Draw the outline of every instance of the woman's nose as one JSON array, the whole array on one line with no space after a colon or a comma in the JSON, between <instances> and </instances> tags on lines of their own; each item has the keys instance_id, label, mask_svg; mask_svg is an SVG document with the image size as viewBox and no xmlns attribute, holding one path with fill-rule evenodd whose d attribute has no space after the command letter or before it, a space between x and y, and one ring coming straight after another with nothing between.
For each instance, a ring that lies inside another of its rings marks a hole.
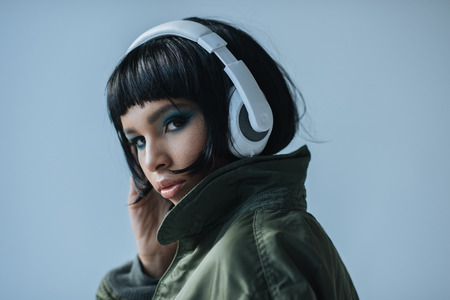
<instances>
[{"instance_id":1,"label":"woman's nose","mask_svg":"<svg viewBox=\"0 0 450 300\"><path fill-rule=\"evenodd\" d=\"M146 151L145 158L145 166L149 171L154 172L159 170L165 168L169 167L170 163L170 157L165 149L164 145L161 143L154 142L152 143L147 143L145 150Z\"/></svg>"}]
</instances>

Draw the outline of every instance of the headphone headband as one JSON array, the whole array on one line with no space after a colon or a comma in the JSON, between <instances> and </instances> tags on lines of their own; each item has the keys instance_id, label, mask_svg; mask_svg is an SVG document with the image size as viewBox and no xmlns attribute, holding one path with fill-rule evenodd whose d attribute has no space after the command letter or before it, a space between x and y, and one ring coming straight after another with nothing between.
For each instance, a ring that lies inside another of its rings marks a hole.
<instances>
[{"instance_id":1,"label":"headphone headband","mask_svg":"<svg viewBox=\"0 0 450 300\"><path fill-rule=\"evenodd\" d=\"M167 36L178 36L183 37L192 41L197 42L199 38L212 32L209 28L200 24L196 22L183 20L177 20L161 24L148 30L139 36L132 44L127 50L127 54L137 47L150 40L158 37Z\"/></svg>"},{"instance_id":2,"label":"headphone headband","mask_svg":"<svg viewBox=\"0 0 450 300\"><path fill-rule=\"evenodd\" d=\"M222 62L225 66L224 70L235 86L248 112L250 124L253 129L258 132L265 132L269 130L273 127L273 118L271 109L264 95L253 76L245 64L240 60L238 61L230 51L226 47L227 43L222 38L207 27L199 23L186 20L179 20L165 23L150 29L138 37L127 50L126 55L139 46L152 39L165 36L178 36L188 39L197 43L209 53L214 53Z\"/></svg>"}]
</instances>

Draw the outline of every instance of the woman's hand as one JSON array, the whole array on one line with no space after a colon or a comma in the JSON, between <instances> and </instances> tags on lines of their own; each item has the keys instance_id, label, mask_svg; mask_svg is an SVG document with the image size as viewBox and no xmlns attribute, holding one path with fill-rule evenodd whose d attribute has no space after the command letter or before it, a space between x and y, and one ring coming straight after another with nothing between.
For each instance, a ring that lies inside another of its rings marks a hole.
<instances>
[{"instance_id":1,"label":"woman's hand","mask_svg":"<svg viewBox=\"0 0 450 300\"><path fill-rule=\"evenodd\" d=\"M137 245L138 255L146 274L151 277L158 278L162 276L169 266L175 254L177 246L177 242L164 246L158 243L156 237L157 230L172 204L169 200L165 199L161 196L153 189L138 202L133 204L139 197L131 178L130 183L130 191L128 199L128 205L131 224L133 232Z\"/></svg>"}]
</instances>

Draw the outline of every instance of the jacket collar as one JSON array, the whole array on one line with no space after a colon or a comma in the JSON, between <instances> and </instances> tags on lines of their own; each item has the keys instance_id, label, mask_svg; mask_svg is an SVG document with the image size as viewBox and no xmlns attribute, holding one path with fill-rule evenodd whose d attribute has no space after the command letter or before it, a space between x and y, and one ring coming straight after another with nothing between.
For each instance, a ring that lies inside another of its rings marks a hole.
<instances>
[{"instance_id":1,"label":"jacket collar","mask_svg":"<svg viewBox=\"0 0 450 300\"><path fill-rule=\"evenodd\" d=\"M291 154L280 155L260 156L239 160L229 164L213 172L205 178L195 187L167 214L158 231L157 238L162 245L166 245L182 238L198 234L225 216L232 209L247 200L280 188L289 188L294 190L296 201L302 202L303 207L306 207L304 196L304 183L310 158L310 153L306 145Z\"/></svg>"}]
</instances>

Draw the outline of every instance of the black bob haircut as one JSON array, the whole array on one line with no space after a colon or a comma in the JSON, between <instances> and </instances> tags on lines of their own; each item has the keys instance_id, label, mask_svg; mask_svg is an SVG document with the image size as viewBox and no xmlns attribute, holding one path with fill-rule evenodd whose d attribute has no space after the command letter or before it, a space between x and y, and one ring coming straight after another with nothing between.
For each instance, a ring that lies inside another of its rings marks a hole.
<instances>
[{"instance_id":1,"label":"black bob haircut","mask_svg":"<svg viewBox=\"0 0 450 300\"><path fill-rule=\"evenodd\" d=\"M184 98L195 103L203 114L207 130L206 145L195 162L187 168L176 172L193 172L212 167L216 159L235 159L228 148L229 130L228 126L229 94L232 84L224 70L224 66L214 54L210 54L197 44L184 38L173 36L165 36L150 40L136 48L123 58L111 75L108 81L106 91L109 116L116 130L135 184L141 196L151 188L135 156L134 151L124 134L121 119L130 107L137 105L143 106L146 102L164 99ZM274 116L274 126L267 144L261 155L275 154L288 145L297 131L299 118L295 102L298 98L305 109L305 104L302 96L282 67L278 65L264 49L248 34L226 23L220 21L193 17L185 19L200 23L208 27L227 42L227 47L238 60L244 61L268 100Z\"/></svg>"}]
</instances>

